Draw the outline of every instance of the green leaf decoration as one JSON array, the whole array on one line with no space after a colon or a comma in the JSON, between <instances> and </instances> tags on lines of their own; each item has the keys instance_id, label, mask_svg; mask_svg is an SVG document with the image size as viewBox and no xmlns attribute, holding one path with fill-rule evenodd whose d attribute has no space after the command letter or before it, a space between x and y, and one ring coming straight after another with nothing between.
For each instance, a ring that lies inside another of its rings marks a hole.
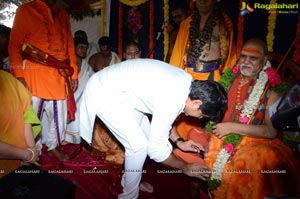
<instances>
[{"instance_id":1,"label":"green leaf decoration","mask_svg":"<svg viewBox=\"0 0 300 199\"><path fill-rule=\"evenodd\" d=\"M212 133L213 129L213 127L216 123L212 121L210 121L206 123L205 128L206 132L208 133Z\"/></svg>"},{"instance_id":2,"label":"green leaf decoration","mask_svg":"<svg viewBox=\"0 0 300 199\"><path fill-rule=\"evenodd\" d=\"M243 137L242 135L234 133L230 133L224 140L222 147L223 146L224 146L229 143L232 143L235 148L238 144L239 144Z\"/></svg>"},{"instance_id":3,"label":"green leaf decoration","mask_svg":"<svg viewBox=\"0 0 300 199\"><path fill-rule=\"evenodd\" d=\"M219 81L219 82L223 87L225 90L228 90L230 85L234 78L234 75L231 69L226 69L222 75L220 80Z\"/></svg>"},{"instance_id":4,"label":"green leaf decoration","mask_svg":"<svg viewBox=\"0 0 300 199\"><path fill-rule=\"evenodd\" d=\"M221 182L222 181L215 179L213 179L209 181L208 184L208 189L211 190L215 189L220 186Z\"/></svg>"}]
</instances>

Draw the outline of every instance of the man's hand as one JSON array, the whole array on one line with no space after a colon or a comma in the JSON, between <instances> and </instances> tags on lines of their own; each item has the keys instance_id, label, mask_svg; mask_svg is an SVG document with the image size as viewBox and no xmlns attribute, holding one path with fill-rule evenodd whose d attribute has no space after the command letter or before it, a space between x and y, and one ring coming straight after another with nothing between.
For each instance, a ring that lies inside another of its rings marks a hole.
<instances>
[{"instance_id":1,"label":"man's hand","mask_svg":"<svg viewBox=\"0 0 300 199\"><path fill-rule=\"evenodd\" d=\"M188 151L200 153L200 151L204 151L205 150L203 146L200 144L192 140L187 140L189 141L179 142L177 143L177 147L181 149L183 151Z\"/></svg>"},{"instance_id":2,"label":"man's hand","mask_svg":"<svg viewBox=\"0 0 300 199\"><path fill-rule=\"evenodd\" d=\"M207 181L210 176L211 172L209 171L208 167L203 164L199 163L190 163L183 167L183 173L191 177L195 177L205 181Z\"/></svg>"},{"instance_id":3,"label":"man's hand","mask_svg":"<svg viewBox=\"0 0 300 199\"><path fill-rule=\"evenodd\" d=\"M221 138L224 136L225 136L231 133L233 130L234 123L230 122L225 122L227 123L219 123L213 126L213 131L212 131L215 135L216 137Z\"/></svg>"},{"instance_id":4,"label":"man's hand","mask_svg":"<svg viewBox=\"0 0 300 199\"><path fill-rule=\"evenodd\" d=\"M29 148L23 150L26 150L26 157L23 161L23 165L28 165L32 164L37 166L39 167L41 166L39 162L39 152L36 146L32 146L34 147L27 147Z\"/></svg>"},{"instance_id":5,"label":"man's hand","mask_svg":"<svg viewBox=\"0 0 300 199\"><path fill-rule=\"evenodd\" d=\"M77 90L78 86L78 80L76 79L72 79L71 83L72 85L71 84L73 92L75 92Z\"/></svg>"}]
</instances>

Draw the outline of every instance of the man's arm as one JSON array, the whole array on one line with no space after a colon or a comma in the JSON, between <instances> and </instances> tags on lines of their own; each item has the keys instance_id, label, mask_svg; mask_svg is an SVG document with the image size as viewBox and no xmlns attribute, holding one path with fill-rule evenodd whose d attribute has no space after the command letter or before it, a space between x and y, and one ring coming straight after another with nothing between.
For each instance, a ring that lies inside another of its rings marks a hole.
<instances>
[{"instance_id":1,"label":"man's arm","mask_svg":"<svg viewBox=\"0 0 300 199\"><path fill-rule=\"evenodd\" d=\"M279 95L274 92L272 92L268 101L267 106L265 113L264 124L260 125L250 125L237 123L229 122L224 123L220 123L214 126L213 127L213 132L216 136L220 138L233 132L238 134L243 135L254 137L267 138L274 138L277 136L277 132L278 132L272 125L269 114L269 107L274 103L278 96Z\"/></svg>"},{"instance_id":2,"label":"man's arm","mask_svg":"<svg viewBox=\"0 0 300 199\"><path fill-rule=\"evenodd\" d=\"M14 146L1 141L0 142L0 159L12 159L27 160L31 159L31 152L28 150L20 148Z\"/></svg>"}]
</instances>

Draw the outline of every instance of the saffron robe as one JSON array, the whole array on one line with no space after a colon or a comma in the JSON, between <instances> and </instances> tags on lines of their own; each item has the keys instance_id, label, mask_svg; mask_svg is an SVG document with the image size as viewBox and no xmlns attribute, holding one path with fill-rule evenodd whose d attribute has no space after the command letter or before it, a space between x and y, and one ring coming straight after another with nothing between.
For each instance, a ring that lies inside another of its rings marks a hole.
<instances>
[{"instance_id":1,"label":"saffron robe","mask_svg":"<svg viewBox=\"0 0 300 199\"><path fill-rule=\"evenodd\" d=\"M223 169L221 185L212 192L214 199L237 199L241 198L246 199L254 199L252 198L262 199L267 196L273 194L296 194L300 195L300 178L299 171L300 167L298 159L296 159L291 149L287 146L278 138L271 139L263 138L256 138L244 136L242 140L237 147L236 150ZM220 139L213 135L212 134L209 144L208 151L205 156L205 163L211 170L218 154L221 151L224 138ZM238 84L238 78L236 78L231 89L228 93L228 108L222 122L227 122L232 121L231 116L235 106L236 96ZM243 86L240 94L242 104L245 99L250 83L247 85ZM263 120L264 116L264 112L259 112L259 115L255 118Z\"/></svg>"}]
</instances>

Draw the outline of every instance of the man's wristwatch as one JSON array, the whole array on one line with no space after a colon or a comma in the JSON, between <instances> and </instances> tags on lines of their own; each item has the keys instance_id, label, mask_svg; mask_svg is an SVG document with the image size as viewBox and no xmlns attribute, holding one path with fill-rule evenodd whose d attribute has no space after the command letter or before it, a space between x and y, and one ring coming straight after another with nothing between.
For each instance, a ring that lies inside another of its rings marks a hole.
<instances>
[{"instance_id":1,"label":"man's wristwatch","mask_svg":"<svg viewBox=\"0 0 300 199\"><path fill-rule=\"evenodd\" d=\"M178 148L178 142L182 142L186 141L182 138L181 137L177 138L174 142L174 143Z\"/></svg>"}]
</instances>

